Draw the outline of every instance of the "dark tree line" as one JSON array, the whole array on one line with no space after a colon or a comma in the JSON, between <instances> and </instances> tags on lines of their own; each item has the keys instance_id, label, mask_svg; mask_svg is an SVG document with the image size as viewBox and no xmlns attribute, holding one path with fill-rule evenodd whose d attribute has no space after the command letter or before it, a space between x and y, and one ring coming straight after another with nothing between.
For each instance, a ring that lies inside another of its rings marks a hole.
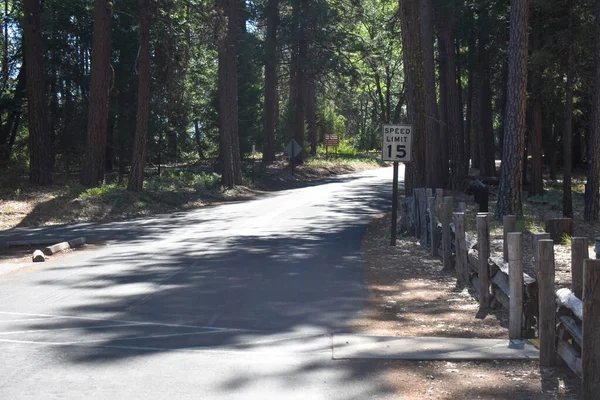
<instances>
[{"instance_id":1,"label":"dark tree line","mask_svg":"<svg viewBox=\"0 0 600 400\"><path fill-rule=\"evenodd\" d=\"M378 149L382 123L407 121L415 124L414 161L406 169L406 187L428 186L463 189L469 168L476 168L482 176L500 176L500 193L497 214L521 213L522 192L537 196L544 191L544 178L563 178L563 214L573 215L571 184L577 171L587 170L585 212L587 219L598 219L600 178L599 101L599 4L590 0L523 0L501 1L465 0L220 0L215 3L199 0L140 0L135 2L32 0L7 0L2 10L0 168L27 168L32 183L50 184L53 174L78 170L84 186L103 184L109 171L129 179L129 190L141 190L148 167L201 160L210 158L222 174L224 186L241 185L243 161L254 147L262 151L263 163L272 163L292 137L304 147L296 162L316 154L325 134L339 134L345 144L361 150Z\"/></svg>"}]
</instances>

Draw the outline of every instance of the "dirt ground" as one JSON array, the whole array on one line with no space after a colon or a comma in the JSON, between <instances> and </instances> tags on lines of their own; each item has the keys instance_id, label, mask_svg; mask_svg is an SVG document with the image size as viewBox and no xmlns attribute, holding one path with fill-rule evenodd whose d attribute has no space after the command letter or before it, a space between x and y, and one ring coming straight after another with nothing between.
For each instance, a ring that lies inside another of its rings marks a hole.
<instances>
[{"instance_id":1,"label":"dirt ground","mask_svg":"<svg viewBox=\"0 0 600 400\"><path fill-rule=\"evenodd\" d=\"M457 287L454 273L443 272L441 260L433 257L411 237L398 237L396 248L390 245L390 215L382 215L371 223L363 237L362 243L366 264L366 277L370 290L370 298L373 306L371 313L355 323L355 328L361 331L379 335L457 337L476 338L508 338L506 310L497 310L482 319L477 319L478 304L474 293L467 288ZM441 361L419 362L413 361L388 361L389 380L406 399L509 399L513 400L546 399L578 399L580 380L567 369L562 367L540 370L538 362L530 361L451 362Z\"/></svg>"}]
</instances>

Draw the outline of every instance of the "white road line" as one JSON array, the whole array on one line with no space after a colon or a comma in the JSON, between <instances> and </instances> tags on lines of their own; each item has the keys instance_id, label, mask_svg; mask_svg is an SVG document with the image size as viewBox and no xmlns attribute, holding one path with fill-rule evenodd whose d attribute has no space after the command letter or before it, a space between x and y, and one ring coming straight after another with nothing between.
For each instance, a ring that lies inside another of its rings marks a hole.
<instances>
[{"instance_id":1,"label":"white road line","mask_svg":"<svg viewBox=\"0 0 600 400\"><path fill-rule=\"evenodd\" d=\"M99 348L131 350L163 352L193 352L215 354L238 355L242 353L255 355L283 356L287 357L294 354L304 354L327 355L332 353L331 349L318 350L314 351L268 351L245 349L228 349L193 347L171 348L166 348L143 346L113 345L99 345L87 344L87 342L75 342L71 343L51 342L30 341L6 339L0 339L0 343L28 344L44 346L69 347Z\"/></svg>"},{"instance_id":2,"label":"white road line","mask_svg":"<svg viewBox=\"0 0 600 400\"><path fill-rule=\"evenodd\" d=\"M35 316L38 317L50 317L70 319L80 320L99 321L119 323L135 325L149 325L167 327L201 329L208 329L216 331L246 332L269 333L268 331L260 330L248 329L226 328L210 326L187 325L155 322L146 322L123 320L106 319L90 317L69 316L59 315L41 314L29 313L7 312L0 311L0 314L9 315Z\"/></svg>"},{"instance_id":3,"label":"white road line","mask_svg":"<svg viewBox=\"0 0 600 400\"><path fill-rule=\"evenodd\" d=\"M58 328L43 329L31 330L13 331L5 332L0 332L0 335L21 334L44 332L66 331L70 330L97 329L119 327L127 327L145 325L149 324L117 324L115 325L109 325L82 327Z\"/></svg>"},{"instance_id":4,"label":"white road line","mask_svg":"<svg viewBox=\"0 0 600 400\"><path fill-rule=\"evenodd\" d=\"M0 324L4 323L17 322L41 321L47 321L51 320L62 319L59 317L44 317L40 318L26 318L20 319L4 320L0 320Z\"/></svg>"}]
</instances>

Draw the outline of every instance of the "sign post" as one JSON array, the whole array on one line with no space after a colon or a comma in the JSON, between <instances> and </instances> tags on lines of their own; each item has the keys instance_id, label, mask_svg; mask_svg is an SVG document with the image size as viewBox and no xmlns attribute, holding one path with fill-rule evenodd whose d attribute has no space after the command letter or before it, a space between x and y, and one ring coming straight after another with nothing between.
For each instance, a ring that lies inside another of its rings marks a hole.
<instances>
[{"instance_id":1,"label":"sign post","mask_svg":"<svg viewBox=\"0 0 600 400\"><path fill-rule=\"evenodd\" d=\"M408 124L398 125L386 125L383 126L382 145L382 161L393 161L392 217L391 226L391 245L396 246L397 230L398 189L399 162L406 163L411 161L411 153L413 126Z\"/></svg>"},{"instance_id":2,"label":"sign post","mask_svg":"<svg viewBox=\"0 0 600 400\"><path fill-rule=\"evenodd\" d=\"M302 147L293 139L292 139L285 148L284 151L288 156L290 159L291 167L291 171L292 175L294 175L295 163L295 159L302 150Z\"/></svg>"}]
</instances>

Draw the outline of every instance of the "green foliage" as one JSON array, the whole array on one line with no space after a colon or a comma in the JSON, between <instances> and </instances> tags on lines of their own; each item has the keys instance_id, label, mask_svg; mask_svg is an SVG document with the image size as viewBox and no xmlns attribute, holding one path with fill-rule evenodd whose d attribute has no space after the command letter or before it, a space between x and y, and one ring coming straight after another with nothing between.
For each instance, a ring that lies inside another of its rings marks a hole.
<instances>
[{"instance_id":1,"label":"green foliage","mask_svg":"<svg viewBox=\"0 0 600 400\"><path fill-rule=\"evenodd\" d=\"M168 171L158 176L158 175L148 178L144 183L144 187L151 191L192 191L215 190L220 188L221 180L221 175L214 173L196 173L189 171L180 171L178 172Z\"/></svg>"}]
</instances>

